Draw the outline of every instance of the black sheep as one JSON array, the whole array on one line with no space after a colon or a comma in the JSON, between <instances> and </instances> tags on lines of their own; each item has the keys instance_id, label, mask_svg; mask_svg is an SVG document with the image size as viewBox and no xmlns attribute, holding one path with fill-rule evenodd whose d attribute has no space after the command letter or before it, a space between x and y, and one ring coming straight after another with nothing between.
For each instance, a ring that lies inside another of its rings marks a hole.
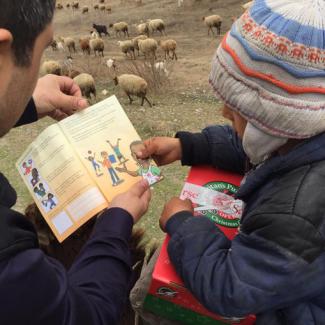
<instances>
[{"instance_id":1,"label":"black sheep","mask_svg":"<svg viewBox=\"0 0 325 325\"><path fill-rule=\"evenodd\" d=\"M100 36L101 37L102 32L105 35L110 36L107 30L107 27L104 25L99 25L93 24L93 27L97 32Z\"/></svg>"}]
</instances>

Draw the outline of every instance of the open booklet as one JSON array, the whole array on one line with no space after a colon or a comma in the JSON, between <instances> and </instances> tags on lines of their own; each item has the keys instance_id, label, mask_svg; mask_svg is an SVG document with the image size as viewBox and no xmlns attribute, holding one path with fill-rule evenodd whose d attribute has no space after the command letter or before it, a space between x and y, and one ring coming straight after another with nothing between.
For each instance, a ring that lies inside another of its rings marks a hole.
<instances>
[{"instance_id":1,"label":"open booklet","mask_svg":"<svg viewBox=\"0 0 325 325\"><path fill-rule=\"evenodd\" d=\"M27 149L16 163L18 170L46 221L52 230L59 242L61 242L97 213L108 207L111 200L118 194L125 191L142 177L146 178L151 185L162 179L161 171L150 159L138 159L134 152L140 151L143 144L139 136L115 96L113 96L46 128Z\"/></svg>"}]
</instances>

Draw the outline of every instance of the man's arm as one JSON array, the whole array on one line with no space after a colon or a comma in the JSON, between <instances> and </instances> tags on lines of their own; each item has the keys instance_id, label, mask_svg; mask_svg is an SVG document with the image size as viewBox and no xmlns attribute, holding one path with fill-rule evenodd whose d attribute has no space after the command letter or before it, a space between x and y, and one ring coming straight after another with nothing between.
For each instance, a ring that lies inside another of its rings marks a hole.
<instances>
[{"instance_id":1,"label":"man's arm","mask_svg":"<svg viewBox=\"0 0 325 325\"><path fill-rule=\"evenodd\" d=\"M213 222L204 217L194 217L188 210L176 214L167 221L166 229L171 237L168 247L169 256L178 273L184 281L186 285L202 304L212 311L224 316L244 316L251 313L259 313L269 310L283 308L297 302L314 297L324 290L324 286L317 279L321 278L325 271L324 256L321 256L312 263L308 262L254 233L249 235L240 232L233 241L228 240Z\"/></svg>"},{"instance_id":2,"label":"man's arm","mask_svg":"<svg viewBox=\"0 0 325 325\"><path fill-rule=\"evenodd\" d=\"M33 99L31 98L22 115L18 121L15 125L15 127L22 126L20 125L28 124L34 122L38 120L38 116L36 107Z\"/></svg>"},{"instance_id":3,"label":"man's arm","mask_svg":"<svg viewBox=\"0 0 325 325\"><path fill-rule=\"evenodd\" d=\"M182 164L191 166L196 165L203 165L205 164L210 165L234 172L244 174L246 166L246 156L243 149L241 140L238 137L234 130L229 126L212 126L204 129L201 133L179 132L175 136L180 139L182 148Z\"/></svg>"},{"instance_id":4,"label":"man's arm","mask_svg":"<svg viewBox=\"0 0 325 325\"><path fill-rule=\"evenodd\" d=\"M94 324L99 325L116 324L127 299L127 295L129 290L131 270L128 242L130 237L134 219L124 210L115 208L104 213L99 219L95 227L93 235L82 250L68 273L57 260L45 256L40 249L31 249L18 254L1 267L2 271L0 278L1 285L5 298L0 308L0 316L1 324L12 324L85 325ZM3 284L1 278L6 280Z\"/></svg>"}]
</instances>

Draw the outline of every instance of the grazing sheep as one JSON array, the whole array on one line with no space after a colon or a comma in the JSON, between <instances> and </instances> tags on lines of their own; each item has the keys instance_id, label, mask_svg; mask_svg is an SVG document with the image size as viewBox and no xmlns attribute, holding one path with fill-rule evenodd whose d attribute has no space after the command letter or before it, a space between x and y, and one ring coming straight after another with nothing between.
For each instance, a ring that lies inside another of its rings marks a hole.
<instances>
[{"instance_id":1,"label":"grazing sheep","mask_svg":"<svg viewBox=\"0 0 325 325\"><path fill-rule=\"evenodd\" d=\"M115 60L110 58L110 60L109 58L106 62L106 66L110 69L113 68L113 70L117 70L115 69L117 68Z\"/></svg>"},{"instance_id":2,"label":"grazing sheep","mask_svg":"<svg viewBox=\"0 0 325 325\"><path fill-rule=\"evenodd\" d=\"M86 38L83 38L79 39L79 44L81 49L84 55L86 52L89 56L90 54L90 40L87 36Z\"/></svg>"},{"instance_id":3,"label":"grazing sheep","mask_svg":"<svg viewBox=\"0 0 325 325\"><path fill-rule=\"evenodd\" d=\"M167 77L169 74L169 72L166 67L166 62L164 61L158 61L160 62L156 62L154 66L157 71L159 72L161 72L159 71L164 72L164 73Z\"/></svg>"},{"instance_id":4,"label":"grazing sheep","mask_svg":"<svg viewBox=\"0 0 325 325\"><path fill-rule=\"evenodd\" d=\"M148 23L142 23L138 25L137 24L136 29L138 34L140 35L144 34L148 36L149 36L149 28Z\"/></svg>"},{"instance_id":5,"label":"grazing sheep","mask_svg":"<svg viewBox=\"0 0 325 325\"><path fill-rule=\"evenodd\" d=\"M80 88L83 96L88 98L91 99L91 98L92 93L95 98L96 96L96 90L94 78L89 74L85 73L82 73L72 79L74 80L74 81Z\"/></svg>"},{"instance_id":6,"label":"grazing sheep","mask_svg":"<svg viewBox=\"0 0 325 325\"><path fill-rule=\"evenodd\" d=\"M96 4L93 6L94 10L98 10L99 9L99 5L97 4Z\"/></svg>"},{"instance_id":7,"label":"grazing sheep","mask_svg":"<svg viewBox=\"0 0 325 325\"><path fill-rule=\"evenodd\" d=\"M139 40L143 40L149 38L145 35L140 35L136 37L132 39L132 40L134 44L134 49L137 51L138 55L139 56L140 56L139 43L138 45Z\"/></svg>"},{"instance_id":8,"label":"grazing sheep","mask_svg":"<svg viewBox=\"0 0 325 325\"><path fill-rule=\"evenodd\" d=\"M253 2L254 1L250 1L246 3L241 6L244 10L246 10L250 8L252 6Z\"/></svg>"},{"instance_id":9,"label":"grazing sheep","mask_svg":"<svg viewBox=\"0 0 325 325\"><path fill-rule=\"evenodd\" d=\"M142 78L138 76L131 74L123 74L119 76L114 78L115 85L119 85L129 98L130 104L132 104L133 100L130 95L133 95L139 97L142 99L141 104L142 107L145 99L151 108L152 106L150 102L146 96L148 85L146 81Z\"/></svg>"},{"instance_id":10,"label":"grazing sheep","mask_svg":"<svg viewBox=\"0 0 325 325\"><path fill-rule=\"evenodd\" d=\"M177 4L179 8L180 7L182 6L184 1L182 0L177 0Z\"/></svg>"},{"instance_id":11,"label":"grazing sheep","mask_svg":"<svg viewBox=\"0 0 325 325\"><path fill-rule=\"evenodd\" d=\"M63 9L64 8L62 4L61 3L57 3L56 8L57 9Z\"/></svg>"},{"instance_id":12,"label":"grazing sheep","mask_svg":"<svg viewBox=\"0 0 325 325\"><path fill-rule=\"evenodd\" d=\"M105 3L105 0L99 0L99 3Z\"/></svg>"},{"instance_id":13,"label":"grazing sheep","mask_svg":"<svg viewBox=\"0 0 325 325\"><path fill-rule=\"evenodd\" d=\"M163 20L161 19L154 19L152 20L148 20L148 27L151 34L152 32L152 35L155 31L159 31L161 34L165 35L165 24Z\"/></svg>"},{"instance_id":14,"label":"grazing sheep","mask_svg":"<svg viewBox=\"0 0 325 325\"><path fill-rule=\"evenodd\" d=\"M134 42L131 40L128 40L124 41L118 41L118 44L121 50L126 56L126 58L128 53L129 53L131 58L132 60L132 58L136 59L135 55L135 51Z\"/></svg>"},{"instance_id":15,"label":"grazing sheep","mask_svg":"<svg viewBox=\"0 0 325 325\"><path fill-rule=\"evenodd\" d=\"M162 50L164 51L165 55L165 59L167 59L167 56L173 60L175 58L176 61L177 59L176 51L177 43L176 41L172 39L167 39L169 40L160 40L158 43ZM171 58L169 52L172 52L172 56Z\"/></svg>"},{"instance_id":16,"label":"grazing sheep","mask_svg":"<svg viewBox=\"0 0 325 325\"><path fill-rule=\"evenodd\" d=\"M210 29L213 35L214 34L213 29L214 26L217 30L219 36L221 34L221 30L222 18L218 15L210 15L212 16L203 17L202 19L208 28L208 37L210 34Z\"/></svg>"},{"instance_id":17,"label":"grazing sheep","mask_svg":"<svg viewBox=\"0 0 325 325\"><path fill-rule=\"evenodd\" d=\"M82 9L82 14L90 12L89 11L89 7L88 6L84 6Z\"/></svg>"},{"instance_id":18,"label":"grazing sheep","mask_svg":"<svg viewBox=\"0 0 325 325\"><path fill-rule=\"evenodd\" d=\"M128 24L125 22L117 22L119 23L111 24L109 26L110 28L111 26L114 30L116 34L116 38L117 37L119 36L121 32L124 33L125 38L126 36L129 37L128 28Z\"/></svg>"},{"instance_id":19,"label":"grazing sheep","mask_svg":"<svg viewBox=\"0 0 325 325\"><path fill-rule=\"evenodd\" d=\"M158 44L156 40L151 38L146 38L148 39L140 40L138 42L139 49L144 55L146 60L148 55L150 58L150 54L154 59L158 58L156 57L156 53L158 46Z\"/></svg>"},{"instance_id":20,"label":"grazing sheep","mask_svg":"<svg viewBox=\"0 0 325 325\"><path fill-rule=\"evenodd\" d=\"M70 8L70 3L67 3L66 6L66 8Z\"/></svg>"},{"instance_id":21,"label":"grazing sheep","mask_svg":"<svg viewBox=\"0 0 325 325\"><path fill-rule=\"evenodd\" d=\"M101 53L103 57L104 55L104 43L102 39L91 39L89 43L90 45L91 50L93 50L96 57L97 53L98 53L99 56Z\"/></svg>"},{"instance_id":22,"label":"grazing sheep","mask_svg":"<svg viewBox=\"0 0 325 325\"><path fill-rule=\"evenodd\" d=\"M101 11L105 11L106 10L106 6L104 5L100 5L99 8Z\"/></svg>"},{"instance_id":23,"label":"grazing sheep","mask_svg":"<svg viewBox=\"0 0 325 325\"><path fill-rule=\"evenodd\" d=\"M92 39L96 39L101 38L98 32L96 31L92 31L90 32L91 36L90 38Z\"/></svg>"},{"instance_id":24,"label":"grazing sheep","mask_svg":"<svg viewBox=\"0 0 325 325\"><path fill-rule=\"evenodd\" d=\"M79 7L79 2L77 1L73 1L72 3L72 7L73 11L74 9L78 9Z\"/></svg>"},{"instance_id":25,"label":"grazing sheep","mask_svg":"<svg viewBox=\"0 0 325 325\"><path fill-rule=\"evenodd\" d=\"M93 27L97 32L100 36L101 37L102 32L105 35L110 36L107 30L107 27L104 25L98 25L94 23L93 22Z\"/></svg>"},{"instance_id":26,"label":"grazing sheep","mask_svg":"<svg viewBox=\"0 0 325 325\"><path fill-rule=\"evenodd\" d=\"M58 76L62 75L61 67L58 61L50 60L46 61L45 60L41 66L40 71L40 72L42 76L46 75L47 74L51 74L58 75Z\"/></svg>"},{"instance_id":27,"label":"grazing sheep","mask_svg":"<svg viewBox=\"0 0 325 325\"><path fill-rule=\"evenodd\" d=\"M113 12L112 11L112 10L111 6L108 6L108 4L105 8L105 10L109 13Z\"/></svg>"},{"instance_id":28,"label":"grazing sheep","mask_svg":"<svg viewBox=\"0 0 325 325\"><path fill-rule=\"evenodd\" d=\"M59 39L68 49L71 56L72 50L75 54L76 52L76 48L75 41L70 37L59 37Z\"/></svg>"}]
</instances>

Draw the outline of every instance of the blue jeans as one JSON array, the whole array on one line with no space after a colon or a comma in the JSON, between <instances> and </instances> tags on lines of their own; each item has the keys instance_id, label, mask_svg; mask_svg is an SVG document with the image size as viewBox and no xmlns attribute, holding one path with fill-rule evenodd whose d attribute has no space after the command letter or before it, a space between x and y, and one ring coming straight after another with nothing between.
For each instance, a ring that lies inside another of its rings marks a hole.
<instances>
[{"instance_id":1,"label":"blue jeans","mask_svg":"<svg viewBox=\"0 0 325 325\"><path fill-rule=\"evenodd\" d=\"M114 184L115 184L120 180L117 174L114 169L115 168L108 168L109 173L112 181L113 183Z\"/></svg>"}]
</instances>

